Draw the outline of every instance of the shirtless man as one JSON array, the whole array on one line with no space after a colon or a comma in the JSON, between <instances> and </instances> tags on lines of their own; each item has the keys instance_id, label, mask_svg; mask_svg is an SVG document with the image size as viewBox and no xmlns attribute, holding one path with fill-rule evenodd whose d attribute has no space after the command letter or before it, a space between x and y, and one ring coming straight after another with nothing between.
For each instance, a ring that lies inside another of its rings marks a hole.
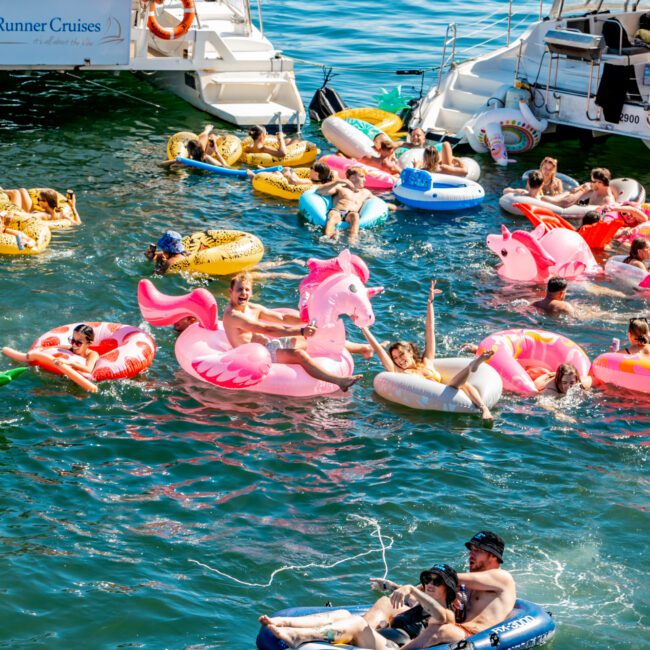
<instances>
[{"instance_id":1,"label":"shirtless man","mask_svg":"<svg viewBox=\"0 0 650 650\"><path fill-rule=\"evenodd\" d=\"M542 199L542 189L544 180L541 171L535 170L528 175L525 189L521 188L514 188L508 187L503 190L503 194L513 194L527 196L531 198L538 199Z\"/></svg>"},{"instance_id":2,"label":"shirtless man","mask_svg":"<svg viewBox=\"0 0 650 650\"><path fill-rule=\"evenodd\" d=\"M567 207L579 203L595 206L609 205L616 202L616 198L610 187L611 175L610 170L603 168L594 168L591 172L591 181L582 185L567 193L555 196L542 196L543 200L563 207Z\"/></svg>"},{"instance_id":3,"label":"shirtless man","mask_svg":"<svg viewBox=\"0 0 650 650\"><path fill-rule=\"evenodd\" d=\"M346 180L340 180L336 183L322 186L316 190L318 194L333 196L334 205L328 213L325 229L325 236L334 237L336 230L336 226L341 222L346 220L349 224L349 233L352 240L358 235L359 229L360 211L366 201L372 197L372 193L364 187L365 181L365 173L361 168L351 167L346 172Z\"/></svg>"},{"instance_id":4,"label":"shirtless man","mask_svg":"<svg viewBox=\"0 0 650 650\"><path fill-rule=\"evenodd\" d=\"M489 628L506 619L514 607L516 596L516 589L514 580L510 573L502 569L504 542L500 536L490 531L479 531L465 545L469 550L469 573L458 573L459 583L467 588L468 594L465 621L461 623L447 623L440 625L431 624L416 638L404 646L401 650L414 650L440 644L456 642Z\"/></svg>"},{"instance_id":5,"label":"shirtless man","mask_svg":"<svg viewBox=\"0 0 650 650\"><path fill-rule=\"evenodd\" d=\"M544 298L531 304L533 307L545 312L550 315L560 315L575 316L575 312L574 308L566 299L568 282L564 279L559 277L552 277L548 280L546 294Z\"/></svg>"},{"instance_id":6,"label":"shirtless man","mask_svg":"<svg viewBox=\"0 0 650 650\"><path fill-rule=\"evenodd\" d=\"M268 309L261 305L249 302L253 292L251 276L245 272L237 275L232 279L229 291L229 302L223 315L224 330L231 345L236 347L253 342L266 346L271 355L272 362L301 365L308 374L316 379L336 384L342 391L346 391L363 376L361 375L342 377L333 375L318 365L306 351L305 339L315 334L316 328L310 325L305 325L298 316Z\"/></svg>"}]
</instances>

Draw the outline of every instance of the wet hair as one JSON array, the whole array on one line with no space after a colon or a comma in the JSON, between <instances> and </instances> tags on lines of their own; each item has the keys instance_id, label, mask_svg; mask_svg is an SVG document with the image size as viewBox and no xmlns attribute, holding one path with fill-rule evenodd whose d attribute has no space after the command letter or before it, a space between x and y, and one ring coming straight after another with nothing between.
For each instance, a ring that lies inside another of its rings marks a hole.
<instances>
[{"instance_id":1,"label":"wet hair","mask_svg":"<svg viewBox=\"0 0 650 650\"><path fill-rule=\"evenodd\" d=\"M39 192L39 198L45 201L50 208L55 209L58 207L58 197L57 193L53 190L49 189L44 189Z\"/></svg>"},{"instance_id":2,"label":"wet hair","mask_svg":"<svg viewBox=\"0 0 650 650\"><path fill-rule=\"evenodd\" d=\"M640 345L645 345L650 343L650 327L646 318L644 317L636 317L630 319L628 331L632 339Z\"/></svg>"},{"instance_id":3,"label":"wet hair","mask_svg":"<svg viewBox=\"0 0 650 650\"><path fill-rule=\"evenodd\" d=\"M351 176L355 175L360 177L365 178L366 175L364 170L362 168L358 167L351 167L346 170L346 178L351 178Z\"/></svg>"},{"instance_id":4,"label":"wet hair","mask_svg":"<svg viewBox=\"0 0 650 650\"><path fill-rule=\"evenodd\" d=\"M333 173L330 167L326 163L318 161L312 166L312 170L316 172L318 176L319 182L324 183L332 181L334 177Z\"/></svg>"},{"instance_id":5,"label":"wet hair","mask_svg":"<svg viewBox=\"0 0 650 650\"><path fill-rule=\"evenodd\" d=\"M559 277L552 277L548 279L547 288L547 293L558 293L566 290L568 286L566 279Z\"/></svg>"},{"instance_id":6,"label":"wet hair","mask_svg":"<svg viewBox=\"0 0 650 650\"><path fill-rule=\"evenodd\" d=\"M590 225L601 221L601 214L594 210L590 210L584 214L582 219L581 226Z\"/></svg>"},{"instance_id":7,"label":"wet hair","mask_svg":"<svg viewBox=\"0 0 650 650\"><path fill-rule=\"evenodd\" d=\"M266 134L266 130L264 126L256 125L249 128L248 135L254 140L256 140L262 136Z\"/></svg>"},{"instance_id":8,"label":"wet hair","mask_svg":"<svg viewBox=\"0 0 650 650\"><path fill-rule=\"evenodd\" d=\"M204 150L200 142L195 139L187 141L186 146L188 157L193 160L199 161L203 161L205 154Z\"/></svg>"},{"instance_id":9,"label":"wet hair","mask_svg":"<svg viewBox=\"0 0 650 650\"><path fill-rule=\"evenodd\" d=\"M78 333L84 336L86 340L89 344L94 341L95 335L93 328L91 326L81 323L74 328L73 332Z\"/></svg>"},{"instance_id":10,"label":"wet hair","mask_svg":"<svg viewBox=\"0 0 650 650\"><path fill-rule=\"evenodd\" d=\"M529 189L536 189L542 187L544 180L543 176L541 172L537 170L531 172L528 176L527 181Z\"/></svg>"},{"instance_id":11,"label":"wet hair","mask_svg":"<svg viewBox=\"0 0 650 650\"><path fill-rule=\"evenodd\" d=\"M423 169L437 168L440 163L440 154L437 148L432 145L428 145L430 146L425 147L423 154Z\"/></svg>"},{"instance_id":12,"label":"wet hair","mask_svg":"<svg viewBox=\"0 0 650 650\"><path fill-rule=\"evenodd\" d=\"M646 250L649 246L649 241L642 237L636 237L631 243L629 256L626 259L626 261L631 260L637 260L641 261L639 257L639 251Z\"/></svg>"},{"instance_id":13,"label":"wet hair","mask_svg":"<svg viewBox=\"0 0 650 650\"><path fill-rule=\"evenodd\" d=\"M604 168L594 168L591 172L591 177L603 183L603 185L608 186L610 185L611 177L611 173L608 169Z\"/></svg>"},{"instance_id":14,"label":"wet hair","mask_svg":"<svg viewBox=\"0 0 650 650\"><path fill-rule=\"evenodd\" d=\"M230 287L232 290L237 282L243 282L247 281L252 284L253 279L251 273L244 271L237 274L231 278Z\"/></svg>"},{"instance_id":15,"label":"wet hair","mask_svg":"<svg viewBox=\"0 0 650 650\"><path fill-rule=\"evenodd\" d=\"M572 364L568 363L564 363L557 368L554 380L555 386L558 393L564 393L561 389L561 383L562 379L568 376L575 377L575 382L573 383L578 383L580 379L578 369Z\"/></svg>"},{"instance_id":16,"label":"wet hair","mask_svg":"<svg viewBox=\"0 0 650 650\"><path fill-rule=\"evenodd\" d=\"M397 350L410 351L417 365L418 364L422 363L422 357L416 344L412 342L404 341L399 341L390 345L388 349L388 353L393 361L392 351Z\"/></svg>"}]
</instances>

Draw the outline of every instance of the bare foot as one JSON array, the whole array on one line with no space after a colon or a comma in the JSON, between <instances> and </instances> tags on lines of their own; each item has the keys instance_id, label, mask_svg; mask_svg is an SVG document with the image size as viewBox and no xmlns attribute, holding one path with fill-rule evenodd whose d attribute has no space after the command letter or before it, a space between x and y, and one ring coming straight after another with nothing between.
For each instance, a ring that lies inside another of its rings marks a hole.
<instances>
[{"instance_id":1,"label":"bare foot","mask_svg":"<svg viewBox=\"0 0 650 650\"><path fill-rule=\"evenodd\" d=\"M274 623L273 619L266 615L261 615L258 619L259 623L264 626L273 625Z\"/></svg>"},{"instance_id":2,"label":"bare foot","mask_svg":"<svg viewBox=\"0 0 650 650\"><path fill-rule=\"evenodd\" d=\"M488 421L491 422L495 419L494 418L490 411L488 407L484 405L481 409L481 416L484 421Z\"/></svg>"},{"instance_id":3,"label":"bare foot","mask_svg":"<svg viewBox=\"0 0 650 650\"><path fill-rule=\"evenodd\" d=\"M478 356L470 363L469 368L471 372L475 372L482 363L487 361L493 357L496 352L492 350L484 352Z\"/></svg>"},{"instance_id":4,"label":"bare foot","mask_svg":"<svg viewBox=\"0 0 650 650\"><path fill-rule=\"evenodd\" d=\"M255 177L256 174L253 171L249 169L247 169L246 172L247 177L251 178Z\"/></svg>"},{"instance_id":5,"label":"bare foot","mask_svg":"<svg viewBox=\"0 0 650 650\"><path fill-rule=\"evenodd\" d=\"M301 639L301 632L294 628L288 628L278 627L272 624L267 626L268 628L275 637L285 642L289 647L293 648L300 644L305 639Z\"/></svg>"},{"instance_id":6,"label":"bare foot","mask_svg":"<svg viewBox=\"0 0 650 650\"><path fill-rule=\"evenodd\" d=\"M338 385L343 392L347 392L349 389L351 387L363 377L360 373L359 375L355 375L345 378L340 379L337 385Z\"/></svg>"},{"instance_id":7,"label":"bare foot","mask_svg":"<svg viewBox=\"0 0 650 650\"><path fill-rule=\"evenodd\" d=\"M462 352L469 352L474 354L478 351L478 347L476 344L470 343L464 343L460 348L461 353Z\"/></svg>"}]
</instances>

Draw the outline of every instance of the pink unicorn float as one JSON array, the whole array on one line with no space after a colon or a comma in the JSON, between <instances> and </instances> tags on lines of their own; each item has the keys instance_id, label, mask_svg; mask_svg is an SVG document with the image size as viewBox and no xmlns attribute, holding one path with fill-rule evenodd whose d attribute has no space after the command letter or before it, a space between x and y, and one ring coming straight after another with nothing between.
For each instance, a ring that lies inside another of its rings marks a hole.
<instances>
[{"instance_id":1,"label":"pink unicorn float","mask_svg":"<svg viewBox=\"0 0 650 650\"><path fill-rule=\"evenodd\" d=\"M487 245L501 260L502 264L498 268L498 275L505 280L534 283L544 283L552 276L559 276L568 280L575 279L585 274L597 274L600 269L588 245L582 236L576 232L562 228L547 231L545 224L540 224L533 232L519 231L510 232L504 224L501 235L492 234L487 236Z\"/></svg>"},{"instance_id":2,"label":"pink unicorn float","mask_svg":"<svg viewBox=\"0 0 650 650\"><path fill-rule=\"evenodd\" d=\"M171 325L188 316L193 316L198 320L182 332L176 341L175 354L182 368L197 379L225 388L299 397L330 393L338 390L337 385L312 378L300 365L272 363L270 354L266 347L258 343L248 343L235 348L231 346L219 320L216 300L212 294L202 287L182 296L167 296L158 291L149 280L141 280L138 287L138 299L141 311L146 321L155 326ZM340 316L347 314L358 327L369 327L375 322L370 298L380 292L384 287L366 287L370 272L362 259L346 250L336 258L325 260L310 259L308 263L309 273L300 284L299 314L302 320L315 326L317 332L307 339L307 352L319 365L332 374L343 377L352 375L355 363L345 347L346 339L345 328Z\"/></svg>"}]
</instances>

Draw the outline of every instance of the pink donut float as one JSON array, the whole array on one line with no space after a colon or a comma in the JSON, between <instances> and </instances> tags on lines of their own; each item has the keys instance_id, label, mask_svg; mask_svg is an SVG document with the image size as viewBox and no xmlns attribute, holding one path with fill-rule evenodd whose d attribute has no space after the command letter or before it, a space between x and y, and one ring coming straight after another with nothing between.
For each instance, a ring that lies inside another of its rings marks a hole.
<instances>
[{"instance_id":1,"label":"pink donut float","mask_svg":"<svg viewBox=\"0 0 650 650\"><path fill-rule=\"evenodd\" d=\"M650 394L650 358L642 355L631 355L619 352L611 352L602 354L595 359L592 366L592 371L595 377L603 383L610 384L630 390L643 393Z\"/></svg>"},{"instance_id":2,"label":"pink donut float","mask_svg":"<svg viewBox=\"0 0 650 650\"><path fill-rule=\"evenodd\" d=\"M300 365L273 363L267 347L258 343L248 343L235 348L231 346L218 319L216 300L210 292L201 288L183 296L167 296L157 291L149 280L141 280L138 289L138 301L144 318L153 325L170 325L187 316L194 316L198 321L186 328L177 339L175 350L177 359L184 370L198 379L223 388L299 397L330 393L338 390L337 385L312 378ZM375 320L369 298L381 291L381 287L365 287L370 272L362 259L345 250L336 258L328 260L309 259L309 274L300 284L299 314L305 323L314 323L317 329L316 335L308 338L306 350L319 365L329 372L340 377L350 376L354 368L353 360L345 347L345 328L340 316L344 314L349 315L358 327L369 327Z\"/></svg>"},{"instance_id":3,"label":"pink donut float","mask_svg":"<svg viewBox=\"0 0 650 650\"><path fill-rule=\"evenodd\" d=\"M150 367L155 355L156 346L152 337L137 327L109 322L87 322L83 322L94 329L94 341L89 347L100 355L92 373L76 373L86 380L99 381L131 378ZM55 328L43 334L32 344L30 351L37 347L54 348L48 355L35 355L29 359L31 363L57 374L66 374L58 367L48 362L48 358L73 358L78 356L69 351L69 339L78 323L74 323ZM69 377L90 391L88 382L77 381L76 376ZM79 358L79 363L84 363L83 359Z\"/></svg>"},{"instance_id":4,"label":"pink donut float","mask_svg":"<svg viewBox=\"0 0 650 650\"><path fill-rule=\"evenodd\" d=\"M396 179L390 174L380 169L346 157L338 155L331 154L322 157L320 161L326 163L329 167L337 172L343 179L347 170L352 167L357 167L363 169L366 175L365 182L365 187L370 190L375 191L383 191L392 190L394 184Z\"/></svg>"},{"instance_id":5,"label":"pink donut float","mask_svg":"<svg viewBox=\"0 0 650 650\"><path fill-rule=\"evenodd\" d=\"M569 363L575 366L581 378L588 376L591 364L589 358L580 346L566 337L550 332L532 329L512 329L494 333L485 338L478 346L478 354L492 350L496 353L488 362L501 376L505 390L528 395L539 393L526 368L540 368L554 372L562 363Z\"/></svg>"}]
</instances>

